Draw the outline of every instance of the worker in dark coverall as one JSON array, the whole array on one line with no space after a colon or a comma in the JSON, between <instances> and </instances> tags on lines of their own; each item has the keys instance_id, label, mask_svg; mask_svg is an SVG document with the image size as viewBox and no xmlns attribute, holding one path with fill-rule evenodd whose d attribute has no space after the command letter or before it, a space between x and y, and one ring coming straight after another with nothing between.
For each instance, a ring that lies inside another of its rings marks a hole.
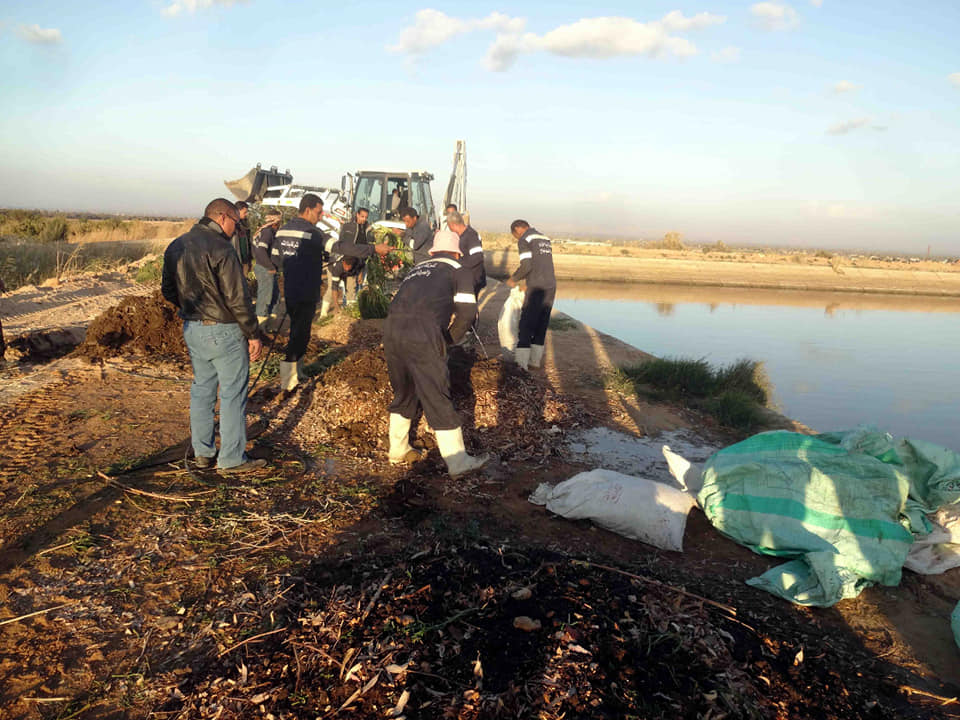
<instances>
[{"instance_id":1,"label":"worker in dark coverall","mask_svg":"<svg viewBox=\"0 0 960 720\"><path fill-rule=\"evenodd\" d=\"M247 219L249 211L249 205L243 200L235 202L235 207L237 211L239 219L234 237L232 241L235 249L240 259L243 271L245 276L250 272L252 259L251 234Z\"/></svg>"},{"instance_id":2,"label":"worker in dark coverall","mask_svg":"<svg viewBox=\"0 0 960 720\"><path fill-rule=\"evenodd\" d=\"M259 324L264 325L273 312L279 296L277 273L281 261L276 236L282 217L278 210L268 210L265 216L265 224L258 230L253 239L254 272L257 282L256 314Z\"/></svg>"},{"instance_id":3,"label":"worker in dark coverall","mask_svg":"<svg viewBox=\"0 0 960 720\"><path fill-rule=\"evenodd\" d=\"M472 456L466 453L460 420L452 403L446 357L446 345L459 342L473 321L477 311L471 272L459 264L459 238L451 231L440 231L432 244L431 259L418 264L407 274L391 303L383 334L383 342L394 399L389 408L389 461L394 464L412 462L421 456L410 444L410 427L421 406L428 423L433 428L440 453L446 464L450 476L455 478L483 466L490 456Z\"/></svg>"},{"instance_id":4,"label":"worker in dark coverall","mask_svg":"<svg viewBox=\"0 0 960 720\"><path fill-rule=\"evenodd\" d=\"M0 319L0 368L4 367L5 363L5 357L6 343L3 336L2 319ZM4 281L0 277L0 294L5 293L6 291L6 287Z\"/></svg>"},{"instance_id":5,"label":"worker in dark coverall","mask_svg":"<svg viewBox=\"0 0 960 720\"><path fill-rule=\"evenodd\" d=\"M518 241L520 266L506 283L513 288L521 279L526 281L525 297L520 316L518 341L515 353L516 362L524 371L529 367L540 368L543 359L545 339L556 291L556 284L550 239L539 233L525 221L518 219L511 224L511 233Z\"/></svg>"},{"instance_id":6,"label":"worker in dark coverall","mask_svg":"<svg viewBox=\"0 0 960 720\"><path fill-rule=\"evenodd\" d=\"M430 250L433 240L434 233L424 218L420 218L417 210L411 207L405 207L400 210L400 216L406 227L403 237L405 243L413 255L413 261L415 265L430 259Z\"/></svg>"},{"instance_id":7,"label":"worker in dark coverall","mask_svg":"<svg viewBox=\"0 0 960 720\"><path fill-rule=\"evenodd\" d=\"M359 242L359 224L355 221L346 223L341 230L339 237L335 242L329 243L328 252L331 257L331 280L328 284L321 306L321 318L329 311L338 311L345 294L347 277L355 277L360 271L365 260L375 253L384 256L391 250L386 243L371 245L366 242Z\"/></svg>"},{"instance_id":8,"label":"worker in dark coverall","mask_svg":"<svg viewBox=\"0 0 960 720\"><path fill-rule=\"evenodd\" d=\"M357 209L353 219L343 224L339 234L339 240L347 240L358 245L370 244L371 237L370 233L371 229L368 221L369 209L361 207ZM355 282L354 300L356 298L363 284L365 266L365 262L361 261L358 266L352 271Z\"/></svg>"},{"instance_id":9,"label":"worker in dark coverall","mask_svg":"<svg viewBox=\"0 0 960 720\"><path fill-rule=\"evenodd\" d=\"M306 379L302 369L303 360L310 337L311 324L316 313L316 305L323 287L323 271L327 256L325 246L328 240L327 234L316 226L323 212L323 202L316 194L306 193L299 203L299 215L288 222L277 233L276 238L282 260L282 269L284 276L284 295L288 314L290 318L290 334L287 345L284 360L280 362L280 378L282 390L289 392L295 390L300 380Z\"/></svg>"},{"instance_id":10,"label":"worker in dark coverall","mask_svg":"<svg viewBox=\"0 0 960 720\"><path fill-rule=\"evenodd\" d=\"M473 278L474 294L479 298L480 291L486 287L486 279L482 241L476 230L468 224L460 213L455 209L446 213L446 221L449 229L458 235L461 255L461 264L470 270Z\"/></svg>"},{"instance_id":11,"label":"worker in dark coverall","mask_svg":"<svg viewBox=\"0 0 960 720\"><path fill-rule=\"evenodd\" d=\"M210 467L216 454L214 417L218 391L220 396L220 448L217 466L222 472L241 472L258 468L266 464L265 460L252 460L245 455L246 437L245 413L250 361L258 359L262 350L257 320L239 260L231 244L239 217L232 201L219 198L208 204L203 218L187 233L174 240L164 252L161 291L165 299L179 308L185 342L188 348L194 375L190 394L190 420L192 444L198 468Z\"/></svg>"}]
</instances>

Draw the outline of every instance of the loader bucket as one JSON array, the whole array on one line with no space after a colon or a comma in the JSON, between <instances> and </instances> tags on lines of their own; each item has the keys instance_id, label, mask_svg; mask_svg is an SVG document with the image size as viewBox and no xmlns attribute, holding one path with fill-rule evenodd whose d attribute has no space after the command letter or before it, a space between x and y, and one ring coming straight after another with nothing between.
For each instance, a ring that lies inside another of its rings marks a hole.
<instances>
[{"instance_id":1,"label":"loader bucket","mask_svg":"<svg viewBox=\"0 0 960 720\"><path fill-rule=\"evenodd\" d=\"M236 198L248 202L259 202L263 197L268 186L290 184L293 176L288 172L278 172L274 166L269 170L264 169L259 165L250 170L247 174L237 180L229 181L223 181L225 185Z\"/></svg>"}]
</instances>

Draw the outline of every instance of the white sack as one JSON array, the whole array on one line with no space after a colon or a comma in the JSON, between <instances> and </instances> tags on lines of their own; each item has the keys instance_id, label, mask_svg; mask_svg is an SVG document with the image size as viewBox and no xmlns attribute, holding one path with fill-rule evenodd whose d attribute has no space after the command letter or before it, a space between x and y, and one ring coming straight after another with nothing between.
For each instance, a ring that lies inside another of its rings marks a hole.
<instances>
[{"instance_id":1,"label":"white sack","mask_svg":"<svg viewBox=\"0 0 960 720\"><path fill-rule=\"evenodd\" d=\"M498 330L500 346L505 351L513 353L518 342L520 314L524 300L524 292L518 287L513 287L502 307L498 319Z\"/></svg>"},{"instance_id":2,"label":"white sack","mask_svg":"<svg viewBox=\"0 0 960 720\"><path fill-rule=\"evenodd\" d=\"M663 445L661 449L671 474L682 488L692 493L698 493L703 487L702 471L702 465L690 462L677 453L672 452L669 446Z\"/></svg>"},{"instance_id":3,"label":"white sack","mask_svg":"<svg viewBox=\"0 0 960 720\"><path fill-rule=\"evenodd\" d=\"M696 502L692 494L647 479L625 475L611 470L598 469L581 473L555 486L541 483L528 500L568 519L589 519L601 526L622 535L668 550L681 551L687 515Z\"/></svg>"},{"instance_id":4,"label":"white sack","mask_svg":"<svg viewBox=\"0 0 960 720\"><path fill-rule=\"evenodd\" d=\"M933 527L931 533L925 536L916 536L904 562L904 567L920 574L939 574L960 566L960 506L950 505L942 508L935 513L928 515Z\"/></svg>"}]
</instances>

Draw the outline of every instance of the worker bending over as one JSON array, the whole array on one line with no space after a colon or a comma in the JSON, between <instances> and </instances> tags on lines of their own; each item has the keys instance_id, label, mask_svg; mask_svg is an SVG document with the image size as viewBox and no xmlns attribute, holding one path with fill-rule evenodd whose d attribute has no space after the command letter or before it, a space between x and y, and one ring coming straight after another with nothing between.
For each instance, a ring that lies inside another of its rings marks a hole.
<instances>
[{"instance_id":1,"label":"worker bending over","mask_svg":"<svg viewBox=\"0 0 960 720\"><path fill-rule=\"evenodd\" d=\"M506 283L512 288L521 280L526 280L526 291L519 321L518 341L515 354L516 363L523 369L540 367L543 359L545 338L556 292L556 284L550 239L539 233L525 221L518 219L511 224L511 233L518 241L520 266Z\"/></svg>"},{"instance_id":2,"label":"worker bending over","mask_svg":"<svg viewBox=\"0 0 960 720\"><path fill-rule=\"evenodd\" d=\"M290 318L290 332L284 360L280 362L281 389L289 392L295 390L299 381L307 379L302 370L303 359L310 338L311 326L322 286L324 265L326 258L325 245L328 239L327 234L316 226L323 211L323 202L316 194L306 193L299 203L299 215L288 222L277 233L276 238L282 259L282 268L284 276L284 295L288 314Z\"/></svg>"},{"instance_id":3,"label":"worker bending over","mask_svg":"<svg viewBox=\"0 0 960 720\"><path fill-rule=\"evenodd\" d=\"M346 290L346 277L356 277L362 269L366 260L375 253L382 257L388 254L390 247L385 242L371 245L366 242L366 234L361 235L359 229L366 222L366 210L362 209L357 212L355 221L346 223L341 230L339 237L335 242L328 242L328 252L331 257L330 270L331 279L323 299L321 309L321 318L329 311L337 312L344 298Z\"/></svg>"},{"instance_id":4,"label":"worker bending over","mask_svg":"<svg viewBox=\"0 0 960 720\"><path fill-rule=\"evenodd\" d=\"M439 231L433 242L430 259L418 264L408 273L391 303L384 327L383 342L394 399L389 408L389 461L394 464L415 461L421 455L409 445L411 424L421 406L427 421L434 430L439 450L451 477L455 478L483 466L490 456L473 457L466 452L459 418L452 403L446 357L446 345L459 342L474 320L477 310L471 273L459 263L459 239L452 231Z\"/></svg>"}]
</instances>

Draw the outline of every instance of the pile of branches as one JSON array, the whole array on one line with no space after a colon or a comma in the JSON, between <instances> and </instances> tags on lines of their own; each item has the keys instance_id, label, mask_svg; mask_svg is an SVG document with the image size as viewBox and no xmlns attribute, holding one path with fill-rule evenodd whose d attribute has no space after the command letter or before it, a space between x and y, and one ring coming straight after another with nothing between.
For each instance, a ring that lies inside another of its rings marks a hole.
<instances>
[{"instance_id":1,"label":"pile of branches","mask_svg":"<svg viewBox=\"0 0 960 720\"><path fill-rule=\"evenodd\" d=\"M563 429L579 420L579 412L559 394L540 380L499 359L480 359L473 349L454 348L449 359L453 400L469 441L477 446L497 452L503 460L545 459L559 453ZM311 405L293 430L296 438L307 447L330 443L349 455L370 456L387 452L388 408L393 396L383 352L378 346L354 352L324 374Z\"/></svg>"}]
</instances>

